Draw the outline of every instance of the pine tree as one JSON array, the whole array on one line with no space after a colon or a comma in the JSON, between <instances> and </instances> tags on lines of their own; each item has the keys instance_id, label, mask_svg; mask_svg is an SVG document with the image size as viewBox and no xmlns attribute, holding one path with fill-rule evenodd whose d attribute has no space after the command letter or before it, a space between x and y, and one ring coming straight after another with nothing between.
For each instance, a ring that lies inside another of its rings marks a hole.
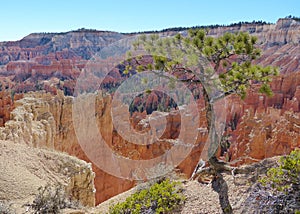
<instances>
[{"instance_id":1,"label":"pine tree","mask_svg":"<svg viewBox=\"0 0 300 214\"><path fill-rule=\"evenodd\" d=\"M145 35L140 36L134 44L135 49L142 50L153 57L153 61L147 65L139 64L139 72L151 69L156 73L161 76L169 72L177 77L176 81L181 81L190 84L200 84L202 87L202 95L205 100L206 112L206 117L208 125L210 146L208 155L211 172L215 175L213 186L214 190L218 192L220 197L220 204L224 213L232 213L232 209L229 202L227 194L227 186L223 178L221 173L232 168L221 162L216 158L216 153L219 147L221 136L217 133L215 125L214 104L219 100L232 94L238 94L243 100L254 82L262 84L258 92L271 96L272 92L269 84L273 76L277 75L277 69L269 66L265 67L253 64L254 60L260 57L261 50L256 47L257 38L250 35L244 32L234 33L236 34L228 33L216 38L207 35L207 31L200 29L190 29L187 36L179 34L173 37L161 37L157 34ZM133 59L136 64L138 59Z\"/></svg>"}]
</instances>

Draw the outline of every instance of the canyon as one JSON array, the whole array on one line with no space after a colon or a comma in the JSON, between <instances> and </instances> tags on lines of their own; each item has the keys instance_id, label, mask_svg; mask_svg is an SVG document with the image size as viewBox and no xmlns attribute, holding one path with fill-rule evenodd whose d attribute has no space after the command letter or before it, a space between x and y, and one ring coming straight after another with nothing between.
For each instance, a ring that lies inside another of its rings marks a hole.
<instances>
[{"instance_id":1,"label":"canyon","mask_svg":"<svg viewBox=\"0 0 300 214\"><path fill-rule=\"evenodd\" d=\"M136 34L125 34L102 31L80 30L64 33L52 33L32 34L16 42L0 42L0 81L1 85L0 100L0 139L37 148L45 148L67 153L92 164L92 168L95 173L94 185L96 189L95 200L97 204L134 186L137 181L117 177L106 172L89 158L78 139L75 128L73 107L76 99L75 92L76 82L87 64L91 63L90 59L104 48L120 40L136 36ZM257 64L278 66L280 70L280 75L274 78L271 85L274 95L270 97L250 91L244 101L233 95L225 99L215 111L225 115L224 139L221 141L226 145L223 151L219 151L220 158L229 162L235 166L252 163L272 156L287 154L292 150L300 146L300 23L292 19L279 19L276 24L247 24L238 26L216 27L208 30L208 35L215 36L221 35L226 32L246 31L258 37L259 45L263 52L261 58L257 60ZM151 115L135 112L130 118L128 108L119 108L117 116L128 116L132 129L141 133L151 130L151 124L158 128L157 133L161 135L157 142L147 145L138 145L124 138L117 130L112 118L113 96L101 92L93 94L97 128L108 146L118 155L134 160L149 160L160 156L178 143L177 139L183 129L187 135L193 135L191 130L181 126L183 119L181 109L175 109L168 113L155 112ZM197 100L198 107L191 113L199 115L199 127L197 127L197 137L190 152L177 167L177 171L188 177L192 174L193 170L205 148L208 132L206 128L205 110L203 100ZM102 83L107 88L118 86L125 78L117 65L109 73ZM145 108L154 101L160 99L153 93L145 103ZM164 36L171 36L178 33L172 30L159 33ZM127 50L127 44L118 47L122 53ZM83 85L88 88L93 80L92 76L91 78ZM166 123L165 127L159 125L162 117ZM126 170L120 167L117 171ZM88 127L89 123L81 125ZM121 119L119 123L126 122ZM94 142L83 142L86 144Z\"/></svg>"}]
</instances>

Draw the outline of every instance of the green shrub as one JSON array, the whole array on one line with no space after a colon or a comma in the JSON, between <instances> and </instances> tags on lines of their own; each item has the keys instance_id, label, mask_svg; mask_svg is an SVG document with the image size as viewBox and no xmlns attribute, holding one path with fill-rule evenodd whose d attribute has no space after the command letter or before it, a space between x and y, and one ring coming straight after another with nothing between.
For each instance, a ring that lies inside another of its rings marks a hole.
<instances>
[{"instance_id":1,"label":"green shrub","mask_svg":"<svg viewBox=\"0 0 300 214\"><path fill-rule=\"evenodd\" d=\"M185 199L181 193L180 182L170 181L169 178L161 181L154 184L148 188L138 191L126 199L125 202L119 203L109 208L109 214L130 214L151 213L169 213L173 210L180 208L183 203L184 203Z\"/></svg>"},{"instance_id":2,"label":"green shrub","mask_svg":"<svg viewBox=\"0 0 300 214\"><path fill-rule=\"evenodd\" d=\"M296 149L290 153L291 154L280 158L280 164L278 167L272 168L267 171L267 176L263 177L260 181L264 186L269 185L273 188L281 192L287 191L288 189L293 188L297 188L298 190L300 183L300 149Z\"/></svg>"},{"instance_id":3,"label":"green shrub","mask_svg":"<svg viewBox=\"0 0 300 214\"><path fill-rule=\"evenodd\" d=\"M262 213L293 213L300 214L300 149L296 149L290 153L291 154L280 158L280 165L277 167L271 168L267 171L267 175L261 179L260 179L258 184L262 184L262 188L258 185L256 189L253 194L255 199L254 203L258 203L259 209Z\"/></svg>"}]
</instances>

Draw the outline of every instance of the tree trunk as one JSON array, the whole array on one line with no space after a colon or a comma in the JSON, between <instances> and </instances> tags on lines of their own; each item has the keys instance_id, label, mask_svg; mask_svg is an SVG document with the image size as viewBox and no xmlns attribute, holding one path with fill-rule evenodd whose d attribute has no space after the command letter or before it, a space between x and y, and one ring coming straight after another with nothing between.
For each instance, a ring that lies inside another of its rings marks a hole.
<instances>
[{"instance_id":1,"label":"tree trunk","mask_svg":"<svg viewBox=\"0 0 300 214\"><path fill-rule=\"evenodd\" d=\"M219 202L221 207L224 214L229 214L233 213L232 208L229 201L228 194L228 186L222 175L222 174L217 172L212 182L212 186L213 190L217 192L219 196Z\"/></svg>"},{"instance_id":2,"label":"tree trunk","mask_svg":"<svg viewBox=\"0 0 300 214\"><path fill-rule=\"evenodd\" d=\"M210 102L209 96L206 90L204 89L203 88L203 93L205 101L206 109L207 129L208 127L209 133L209 142L208 157L208 161L211 167L215 173L214 178L212 182L212 186L213 190L217 192L219 196L219 202L222 209L223 213L227 214L231 214L232 212L232 208L229 201L228 194L228 186L221 173L224 169L225 167L225 163L221 162L219 162L216 156L216 154L218 150L220 140L218 139L222 136L218 136L218 135L215 124L215 116L213 106L214 108L213 103Z\"/></svg>"},{"instance_id":3,"label":"tree trunk","mask_svg":"<svg viewBox=\"0 0 300 214\"><path fill-rule=\"evenodd\" d=\"M208 94L205 89L203 89L203 93L205 101L206 113L207 127L209 134L209 142L208 155L208 159L212 158L210 157L215 157L219 146L219 141L217 131L215 125L215 116L213 106L214 108L213 103L210 102L210 99Z\"/></svg>"}]
</instances>

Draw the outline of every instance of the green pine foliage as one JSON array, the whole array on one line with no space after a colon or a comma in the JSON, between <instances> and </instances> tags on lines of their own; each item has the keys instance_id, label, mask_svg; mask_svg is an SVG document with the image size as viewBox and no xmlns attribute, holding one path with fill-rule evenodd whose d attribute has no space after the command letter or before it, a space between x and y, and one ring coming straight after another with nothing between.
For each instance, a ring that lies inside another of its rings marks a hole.
<instances>
[{"instance_id":1,"label":"green pine foliage","mask_svg":"<svg viewBox=\"0 0 300 214\"><path fill-rule=\"evenodd\" d=\"M250 195L252 195L249 205L257 208L263 213L296 213L294 214L300 213L300 149L296 149L286 156L280 158L279 166L268 169L266 176L262 177L259 181L254 190Z\"/></svg>"},{"instance_id":2,"label":"green pine foliage","mask_svg":"<svg viewBox=\"0 0 300 214\"><path fill-rule=\"evenodd\" d=\"M290 16L286 16L285 18L290 19L292 19L296 21L300 22L300 17L295 17L297 16L288 15Z\"/></svg>"},{"instance_id":3,"label":"green pine foliage","mask_svg":"<svg viewBox=\"0 0 300 214\"><path fill-rule=\"evenodd\" d=\"M123 202L110 207L108 212L111 214L132 214L151 213L155 213L159 214L164 213L170 213L174 210L180 208L183 204L185 200L184 196L181 193L180 182L172 181L165 179L165 180L158 182L154 184L148 188L140 190L129 197Z\"/></svg>"},{"instance_id":4,"label":"green pine foliage","mask_svg":"<svg viewBox=\"0 0 300 214\"><path fill-rule=\"evenodd\" d=\"M267 173L267 176L263 177L260 181L263 185L269 185L276 190L281 192L285 192L289 190L294 188L298 189L299 192L300 190L300 149L296 149L290 153L290 155L282 157L280 160L280 164L278 167L270 168Z\"/></svg>"},{"instance_id":5,"label":"green pine foliage","mask_svg":"<svg viewBox=\"0 0 300 214\"><path fill-rule=\"evenodd\" d=\"M216 38L207 35L207 31L200 29L189 29L187 37L179 34L173 37L161 37L155 34L148 35L142 35L134 44L135 49L143 49L148 54L153 55L153 63L139 67L139 72L151 68L163 72L169 72L176 73L179 81L198 83L202 84L206 81L218 77L218 82L213 85L219 88L226 95L237 93L241 98L245 98L247 91L253 83L260 83L261 86L259 92L272 96L272 91L269 85L273 76L278 75L278 69L268 66L253 65L253 60L256 60L261 54L261 50L256 46L257 38L244 32L232 33L228 33ZM188 79L180 77L187 74L190 75ZM211 68L205 65L203 65L208 62Z\"/></svg>"}]
</instances>

